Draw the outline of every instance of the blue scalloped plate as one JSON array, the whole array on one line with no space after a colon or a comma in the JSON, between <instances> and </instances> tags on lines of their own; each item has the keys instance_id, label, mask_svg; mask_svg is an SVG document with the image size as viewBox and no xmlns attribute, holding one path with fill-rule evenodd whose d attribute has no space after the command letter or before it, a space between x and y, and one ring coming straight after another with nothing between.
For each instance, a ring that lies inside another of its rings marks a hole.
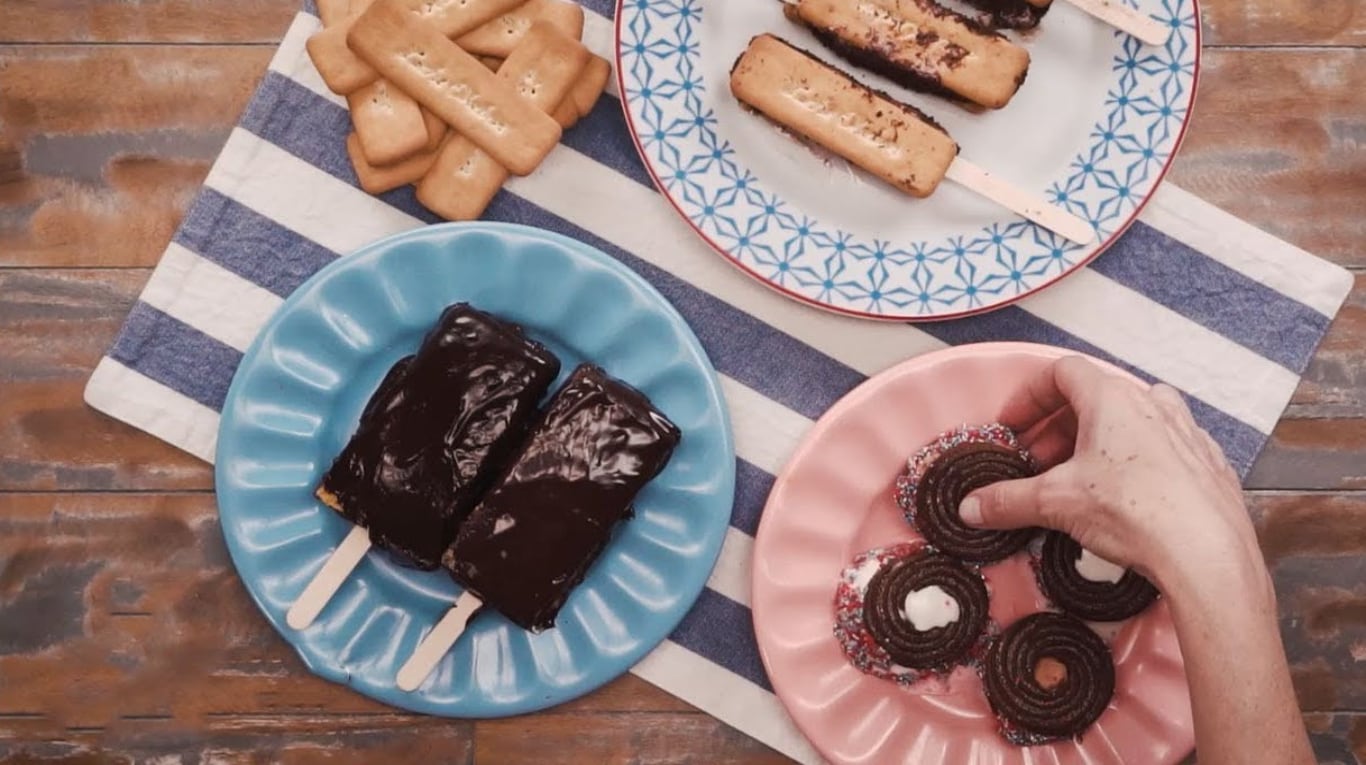
<instances>
[{"instance_id":1,"label":"blue scalloped plate","mask_svg":"<svg viewBox=\"0 0 1366 765\"><path fill-rule=\"evenodd\" d=\"M1028 77L1005 109L976 113L853 67L822 47L812 34L784 18L783 3L773 0L617 0L617 73L629 130L656 185L698 235L734 265L785 295L832 311L879 320L941 320L999 308L1053 284L1098 256L1133 223L1171 165L1190 118L1200 67L1199 0L1119 0L1171 28L1167 43L1150 47L1097 21L1070 3L1054 2L1036 32L1009 35L1032 55ZM1098 239L1086 246L1072 244L953 183L943 183L930 199L912 199L834 157L810 149L739 106L728 85L730 68L754 35L771 32L935 117L961 145L962 157L1093 224Z\"/></svg>"},{"instance_id":2,"label":"blue scalloped plate","mask_svg":"<svg viewBox=\"0 0 1366 765\"><path fill-rule=\"evenodd\" d=\"M528 713L575 698L619 676L668 635L697 598L717 558L733 504L735 462L729 423L714 370L692 331L658 292L623 265L591 247L553 233L521 226L482 223L433 226L384 239L324 268L294 293L261 332L236 373L224 407L217 448L216 483L222 526L236 569L257 604L314 673L395 706L419 712L459 717L491 717ZM560 613L557 628L532 636L494 612L480 615L419 691L404 694L393 683L398 669L459 592L445 573L407 569L372 549L311 628L300 632L286 626L285 613L351 526L312 498L312 489L354 429L361 409L391 363L414 349L445 306L463 300L519 324L560 356L566 375L578 362L591 361L642 390L685 434L668 467L638 496L635 518L624 525Z\"/></svg>"}]
</instances>

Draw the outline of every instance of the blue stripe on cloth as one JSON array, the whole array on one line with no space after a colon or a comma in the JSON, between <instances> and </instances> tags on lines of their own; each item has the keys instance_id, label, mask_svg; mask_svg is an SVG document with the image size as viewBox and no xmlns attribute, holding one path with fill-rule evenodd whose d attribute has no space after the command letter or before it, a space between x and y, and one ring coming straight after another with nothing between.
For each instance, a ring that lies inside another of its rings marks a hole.
<instances>
[{"instance_id":1,"label":"blue stripe on cloth","mask_svg":"<svg viewBox=\"0 0 1366 765\"><path fill-rule=\"evenodd\" d=\"M281 297L286 297L314 273L335 259L336 253L239 204L211 188L203 187L173 241Z\"/></svg>"},{"instance_id":2,"label":"blue stripe on cloth","mask_svg":"<svg viewBox=\"0 0 1366 765\"><path fill-rule=\"evenodd\" d=\"M702 343L716 369L810 419L815 419L866 378L862 374L708 293L513 194L505 192L496 197L483 219L524 224L557 231L612 255L653 284L682 315Z\"/></svg>"},{"instance_id":3,"label":"blue stripe on cloth","mask_svg":"<svg viewBox=\"0 0 1366 765\"><path fill-rule=\"evenodd\" d=\"M618 99L604 94L586 117L564 134L563 143L579 152L591 157L654 191L654 185L636 149L627 127L621 103Z\"/></svg>"},{"instance_id":4,"label":"blue stripe on cloth","mask_svg":"<svg viewBox=\"0 0 1366 765\"><path fill-rule=\"evenodd\" d=\"M1095 261L1091 268L1296 373L1303 372L1330 319L1311 308L1204 255L1147 224L1138 221L1105 255Z\"/></svg>"},{"instance_id":5,"label":"blue stripe on cloth","mask_svg":"<svg viewBox=\"0 0 1366 765\"><path fill-rule=\"evenodd\" d=\"M921 329L943 341L955 345L980 342L1015 340L1057 346L1102 359L1128 371L1150 383L1157 382L1157 378L1015 306L1011 306L987 314L946 322L919 325ZM1251 426L1187 394L1186 399L1196 420L1223 448L1228 458L1240 475L1245 477L1267 437Z\"/></svg>"},{"instance_id":6,"label":"blue stripe on cloth","mask_svg":"<svg viewBox=\"0 0 1366 765\"><path fill-rule=\"evenodd\" d=\"M115 360L157 382L217 411L221 409L234 373L242 358L238 351L142 302L136 302L108 355Z\"/></svg>"},{"instance_id":7,"label":"blue stripe on cloth","mask_svg":"<svg viewBox=\"0 0 1366 765\"><path fill-rule=\"evenodd\" d=\"M579 4L587 9L605 17L610 20L614 19L617 0L578 0Z\"/></svg>"},{"instance_id":8,"label":"blue stripe on cloth","mask_svg":"<svg viewBox=\"0 0 1366 765\"><path fill-rule=\"evenodd\" d=\"M724 373L813 420L865 378L860 373L704 291L513 194L500 191L484 215L485 220L521 223L562 233L609 253L649 281L679 310L701 340L715 366ZM265 116L242 123L253 133L343 181L355 183L348 158L334 140L306 127L302 120ZM279 92L283 109L314 110L320 103L340 112L319 96L279 76L273 83L269 76L263 85ZM404 212L428 221L435 220L417 201L409 186L382 196L386 202ZM269 250L241 254L245 258L271 256ZM274 227L293 237L302 238L278 226ZM272 247L285 246L272 237Z\"/></svg>"},{"instance_id":9,"label":"blue stripe on cloth","mask_svg":"<svg viewBox=\"0 0 1366 765\"><path fill-rule=\"evenodd\" d=\"M756 534L762 512L775 481L773 476L748 462L737 458L736 491L735 505L732 511L731 525L751 536Z\"/></svg>"},{"instance_id":10,"label":"blue stripe on cloth","mask_svg":"<svg viewBox=\"0 0 1366 765\"><path fill-rule=\"evenodd\" d=\"M749 609L709 589L704 589L697 601L670 637L674 642L771 692L772 688L763 667L752 626L752 617Z\"/></svg>"}]
</instances>

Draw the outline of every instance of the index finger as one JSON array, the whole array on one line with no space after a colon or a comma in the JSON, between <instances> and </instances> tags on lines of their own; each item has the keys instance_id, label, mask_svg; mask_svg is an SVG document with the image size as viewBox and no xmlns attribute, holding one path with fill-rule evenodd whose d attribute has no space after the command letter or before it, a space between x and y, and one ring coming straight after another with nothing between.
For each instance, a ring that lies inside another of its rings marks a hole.
<instances>
[{"instance_id":1,"label":"index finger","mask_svg":"<svg viewBox=\"0 0 1366 765\"><path fill-rule=\"evenodd\" d=\"M1000 422L1018 432L1025 432L1069 405L1080 415L1091 397L1090 393L1104 374L1096 365L1079 356L1068 356L1051 363L1028 381L1020 390L1008 399L1000 414Z\"/></svg>"}]
</instances>

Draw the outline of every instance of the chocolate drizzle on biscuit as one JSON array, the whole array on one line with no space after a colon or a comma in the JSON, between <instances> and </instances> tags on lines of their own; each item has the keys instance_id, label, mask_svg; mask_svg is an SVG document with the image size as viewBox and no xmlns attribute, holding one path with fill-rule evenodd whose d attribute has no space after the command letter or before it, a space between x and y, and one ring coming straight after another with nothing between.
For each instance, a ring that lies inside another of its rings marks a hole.
<instances>
[{"instance_id":1,"label":"chocolate drizzle on biscuit","mask_svg":"<svg viewBox=\"0 0 1366 765\"><path fill-rule=\"evenodd\" d=\"M1036 28L1051 5L1040 6L1025 0L963 0L968 4L986 13L986 25L1000 29L1030 30Z\"/></svg>"}]
</instances>

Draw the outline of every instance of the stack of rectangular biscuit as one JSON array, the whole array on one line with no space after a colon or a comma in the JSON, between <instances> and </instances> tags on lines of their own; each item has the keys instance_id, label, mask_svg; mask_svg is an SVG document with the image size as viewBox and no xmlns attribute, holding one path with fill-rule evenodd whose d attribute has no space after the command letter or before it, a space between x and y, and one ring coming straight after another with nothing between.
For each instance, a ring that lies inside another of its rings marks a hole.
<instances>
[{"instance_id":1,"label":"stack of rectangular biscuit","mask_svg":"<svg viewBox=\"0 0 1366 765\"><path fill-rule=\"evenodd\" d=\"M563 0L317 0L324 28L308 41L308 53L329 88L348 99L354 128L346 147L363 190L376 194L414 182L422 204L448 220L477 220L511 174L529 175L558 143L563 132L590 111L607 85L612 66L582 46L583 11L577 4Z\"/></svg>"}]
</instances>

